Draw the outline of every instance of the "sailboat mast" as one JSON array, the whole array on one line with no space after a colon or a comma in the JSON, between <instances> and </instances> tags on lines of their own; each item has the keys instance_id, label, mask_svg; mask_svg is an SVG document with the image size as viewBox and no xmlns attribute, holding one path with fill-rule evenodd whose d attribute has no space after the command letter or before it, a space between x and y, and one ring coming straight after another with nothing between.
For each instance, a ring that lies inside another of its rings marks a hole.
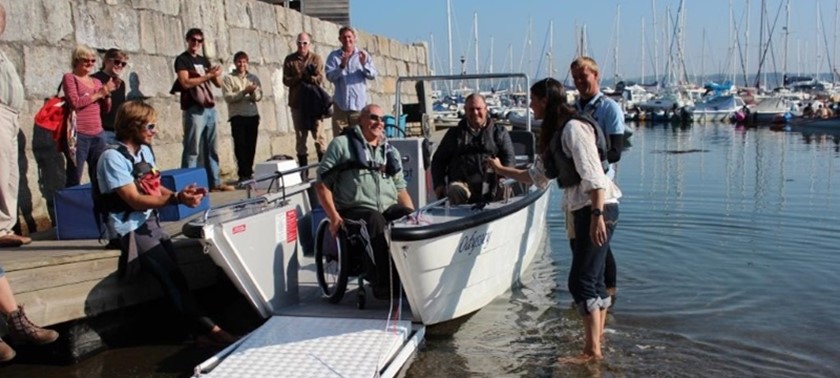
<instances>
[{"instance_id":1,"label":"sailboat mast","mask_svg":"<svg viewBox=\"0 0 840 378\"><path fill-rule=\"evenodd\" d=\"M653 45L654 53L654 79L657 84L657 90L659 87L659 44L657 24L656 13L656 9L655 0L651 0L652 8L653 23L653 27L654 47Z\"/></svg>"},{"instance_id":2,"label":"sailboat mast","mask_svg":"<svg viewBox=\"0 0 840 378\"><path fill-rule=\"evenodd\" d=\"M642 56L641 63L641 73L640 84L643 84L645 81L645 63L646 59L645 50L645 20L642 16L641 23L641 58Z\"/></svg>"},{"instance_id":3,"label":"sailboat mast","mask_svg":"<svg viewBox=\"0 0 840 378\"><path fill-rule=\"evenodd\" d=\"M478 20L477 11L474 14L474 34L475 56L475 74L480 74L479 57L478 31ZM475 84L475 88L476 92L480 92L480 84L478 79L476 79Z\"/></svg>"},{"instance_id":4,"label":"sailboat mast","mask_svg":"<svg viewBox=\"0 0 840 378\"><path fill-rule=\"evenodd\" d=\"M733 0L729 0L730 27L730 30L729 34L731 43L730 49L731 73L730 71L731 79L733 86L736 82L736 53L735 55L736 47L736 40L734 36L735 33L734 30L735 29L734 24Z\"/></svg>"},{"instance_id":5,"label":"sailboat mast","mask_svg":"<svg viewBox=\"0 0 840 378\"><path fill-rule=\"evenodd\" d=\"M533 65L532 42L532 30L533 26L532 24L532 20L529 16L528 33L527 49L528 61L528 68L525 72L532 72L529 70L533 69Z\"/></svg>"},{"instance_id":6,"label":"sailboat mast","mask_svg":"<svg viewBox=\"0 0 840 378\"><path fill-rule=\"evenodd\" d=\"M832 45L833 51L833 64L836 65L837 59L837 49L838 27L838 6L840 6L840 0L836 0L835 3L834 24L833 47ZM836 82L835 77L836 79L836 71L835 67L829 67L832 72L832 78L833 78L832 82Z\"/></svg>"},{"instance_id":7,"label":"sailboat mast","mask_svg":"<svg viewBox=\"0 0 840 378\"><path fill-rule=\"evenodd\" d=\"M783 54L784 58L783 65L783 78L787 77L788 71L788 55L790 27L790 0L786 0L786 22L784 30L785 31L784 48L784 52ZM786 81L783 85L787 85Z\"/></svg>"},{"instance_id":8,"label":"sailboat mast","mask_svg":"<svg viewBox=\"0 0 840 378\"><path fill-rule=\"evenodd\" d=\"M554 73L553 50L553 35L554 31L553 24L553 20L549 20L549 42L548 57L547 62L548 60L548 64L547 77L554 77Z\"/></svg>"},{"instance_id":9,"label":"sailboat mast","mask_svg":"<svg viewBox=\"0 0 840 378\"><path fill-rule=\"evenodd\" d=\"M762 62L763 50L764 37L765 25L765 20L764 20L766 8L766 4L765 0L762 0L761 4L760 15L760 30L758 48L758 54L757 56L759 64L756 75L755 80L755 86L758 90L761 84L761 75L763 60Z\"/></svg>"},{"instance_id":10,"label":"sailboat mast","mask_svg":"<svg viewBox=\"0 0 840 378\"><path fill-rule=\"evenodd\" d=\"M699 83L697 84L702 84L706 81L705 76L705 57L706 35L706 29L704 26L702 35L701 56L700 79L700 80L694 79Z\"/></svg>"},{"instance_id":11,"label":"sailboat mast","mask_svg":"<svg viewBox=\"0 0 840 378\"><path fill-rule=\"evenodd\" d=\"M815 63L814 72L814 76L816 80L819 80L820 75L820 71L822 63L822 57L820 53L820 42L815 42L815 48L817 59ZM818 39L822 36L821 21L821 15L820 2L821 1L817 0L816 5L816 35Z\"/></svg>"},{"instance_id":12,"label":"sailboat mast","mask_svg":"<svg viewBox=\"0 0 840 378\"><path fill-rule=\"evenodd\" d=\"M451 0L447 0L447 19L448 41L448 57L449 71L449 75L454 75L453 66L453 58L452 39L452 35L451 12Z\"/></svg>"},{"instance_id":13,"label":"sailboat mast","mask_svg":"<svg viewBox=\"0 0 840 378\"><path fill-rule=\"evenodd\" d=\"M747 74L746 70L747 70L749 66L748 61L749 63L749 52L748 54L749 45L750 7L750 0L746 0L746 22L745 35L745 39L744 52L745 50L744 59L744 81L745 79L744 85L746 86L748 85L747 78Z\"/></svg>"},{"instance_id":14,"label":"sailboat mast","mask_svg":"<svg viewBox=\"0 0 840 378\"><path fill-rule=\"evenodd\" d=\"M613 62L614 72L614 82L618 82L620 77L619 73L618 64L619 46L620 24L620 3L618 3L616 11L615 33L614 50Z\"/></svg>"}]
</instances>

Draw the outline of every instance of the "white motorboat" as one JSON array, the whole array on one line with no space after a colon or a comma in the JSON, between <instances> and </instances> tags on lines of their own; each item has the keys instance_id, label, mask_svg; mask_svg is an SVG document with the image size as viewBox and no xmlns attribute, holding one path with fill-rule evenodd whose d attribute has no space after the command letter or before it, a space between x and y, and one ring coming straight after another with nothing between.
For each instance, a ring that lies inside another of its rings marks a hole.
<instances>
[{"instance_id":1,"label":"white motorboat","mask_svg":"<svg viewBox=\"0 0 840 378\"><path fill-rule=\"evenodd\" d=\"M441 204L425 209L418 216L407 218L393 224L391 231L391 244L392 256L398 271L415 320L427 325L440 323L463 316L481 309L516 283L532 261L545 236L546 215L548 200L547 190L530 187L523 193L503 202L490 203L481 210L474 210L471 205L449 207Z\"/></svg>"},{"instance_id":2,"label":"white motorboat","mask_svg":"<svg viewBox=\"0 0 840 378\"><path fill-rule=\"evenodd\" d=\"M725 94L704 99L703 101L696 104L693 110L694 120L701 122L716 122L727 121L733 116L735 112L744 108L745 102L738 96L734 94Z\"/></svg>"},{"instance_id":3,"label":"white motorboat","mask_svg":"<svg viewBox=\"0 0 840 378\"><path fill-rule=\"evenodd\" d=\"M393 223L390 234L391 252L415 320L427 325L441 323L477 311L511 288L530 264L544 238L548 197L547 190L508 182L514 194L504 201L492 202L478 209L471 205L450 206L440 201L419 209L416 214ZM535 149L533 133L530 132L530 121L526 120L526 130L512 132L518 162L533 162ZM417 81L524 78L526 86L531 86L526 74L485 74L478 75L404 77L398 78L397 87L403 82ZM395 100L400 104L400 90Z\"/></svg>"}]
</instances>

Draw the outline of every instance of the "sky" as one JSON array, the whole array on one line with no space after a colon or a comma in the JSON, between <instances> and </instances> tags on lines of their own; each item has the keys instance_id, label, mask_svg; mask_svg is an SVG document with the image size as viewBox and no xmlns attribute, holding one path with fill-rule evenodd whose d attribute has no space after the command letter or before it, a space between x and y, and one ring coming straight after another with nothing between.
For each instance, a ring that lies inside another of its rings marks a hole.
<instances>
[{"instance_id":1,"label":"sky","mask_svg":"<svg viewBox=\"0 0 840 378\"><path fill-rule=\"evenodd\" d=\"M672 19L676 19L680 0L598 0L580 1L558 0L451 0L453 72L461 72L460 56L466 57L467 73L475 72L474 14L478 20L479 72L488 72L491 60L491 39L493 48L493 72L525 72L534 77L546 77L548 64L549 24L553 22L553 62L555 78L566 77L568 64L575 58L581 25L586 27L587 53L600 63L602 78L618 76L627 79L638 79L643 70L646 76L652 77L655 69L654 61L659 61L658 75L663 76L668 53L665 47L667 7ZM734 59L737 78L743 76L745 66L748 77L753 77L759 66L761 0L685 0L685 70L688 76L732 72ZM423 41L433 48L433 67L441 74L449 72L446 0L350 0L351 25L370 33L382 35L407 43ZM830 71L829 59L834 67L840 40L835 25L837 0L791 0L790 7L787 71L793 74ZM786 22L785 0L766 0L766 36L776 20L772 35L772 49L767 49L763 71L784 71L784 29ZM740 46L733 44L730 35L737 27ZM658 59L653 51L658 38ZM527 44L530 19L530 49ZM749 2L749 29L746 15ZM730 3L734 21L730 22ZM644 27L644 49L641 41ZM617 39L618 55L614 54ZM674 34L673 25L668 38ZM733 48L738 55L732 58Z\"/></svg>"}]
</instances>

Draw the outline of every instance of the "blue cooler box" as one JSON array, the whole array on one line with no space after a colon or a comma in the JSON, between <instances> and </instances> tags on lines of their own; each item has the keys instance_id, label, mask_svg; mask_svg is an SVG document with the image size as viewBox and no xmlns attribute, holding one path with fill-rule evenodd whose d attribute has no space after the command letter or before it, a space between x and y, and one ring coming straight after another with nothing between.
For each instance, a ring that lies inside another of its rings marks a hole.
<instances>
[{"instance_id":1,"label":"blue cooler box","mask_svg":"<svg viewBox=\"0 0 840 378\"><path fill-rule=\"evenodd\" d=\"M174 191L179 191L191 184L195 184L200 187L207 188L209 192L206 171L202 168L183 168L161 171L161 184L168 189ZM159 217L161 221L178 221L210 208L209 193L204 198L199 206L193 208L183 205L171 205L164 207L159 210Z\"/></svg>"},{"instance_id":2,"label":"blue cooler box","mask_svg":"<svg viewBox=\"0 0 840 378\"><path fill-rule=\"evenodd\" d=\"M56 191L54 195L54 209L56 229L56 239L61 240L90 239L99 239L100 235L97 225L96 216L93 210L92 189L90 184L85 184Z\"/></svg>"}]
</instances>

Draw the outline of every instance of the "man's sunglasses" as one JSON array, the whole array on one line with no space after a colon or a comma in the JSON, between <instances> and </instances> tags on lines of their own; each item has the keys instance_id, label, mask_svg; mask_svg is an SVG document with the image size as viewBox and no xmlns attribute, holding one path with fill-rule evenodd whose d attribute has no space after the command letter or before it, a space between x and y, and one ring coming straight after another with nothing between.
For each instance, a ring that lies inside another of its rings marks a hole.
<instances>
[{"instance_id":1,"label":"man's sunglasses","mask_svg":"<svg viewBox=\"0 0 840 378\"><path fill-rule=\"evenodd\" d=\"M375 114L370 114L369 117L370 120L374 122L384 122L384 116L382 116Z\"/></svg>"},{"instance_id":2,"label":"man's sunglasses","mask_svg":"<svg viewBox=\"0 0 840 378\"><path fill-rule=\"evenodd\" d=\"M204 41L204 39L203 38L199 38L191 37L190 40L192 42L203 43Z\"/></svg>"},{"instance_id":3,"label":"man's sunglasses","mask_svg":"<svg viewBox=\"0 0 840 378\"><path fill-rule=\"evenodd\" d=\"M297 45L307 45L310 43L307 41L297 41Z\"/></svg>"}]
</instances>

